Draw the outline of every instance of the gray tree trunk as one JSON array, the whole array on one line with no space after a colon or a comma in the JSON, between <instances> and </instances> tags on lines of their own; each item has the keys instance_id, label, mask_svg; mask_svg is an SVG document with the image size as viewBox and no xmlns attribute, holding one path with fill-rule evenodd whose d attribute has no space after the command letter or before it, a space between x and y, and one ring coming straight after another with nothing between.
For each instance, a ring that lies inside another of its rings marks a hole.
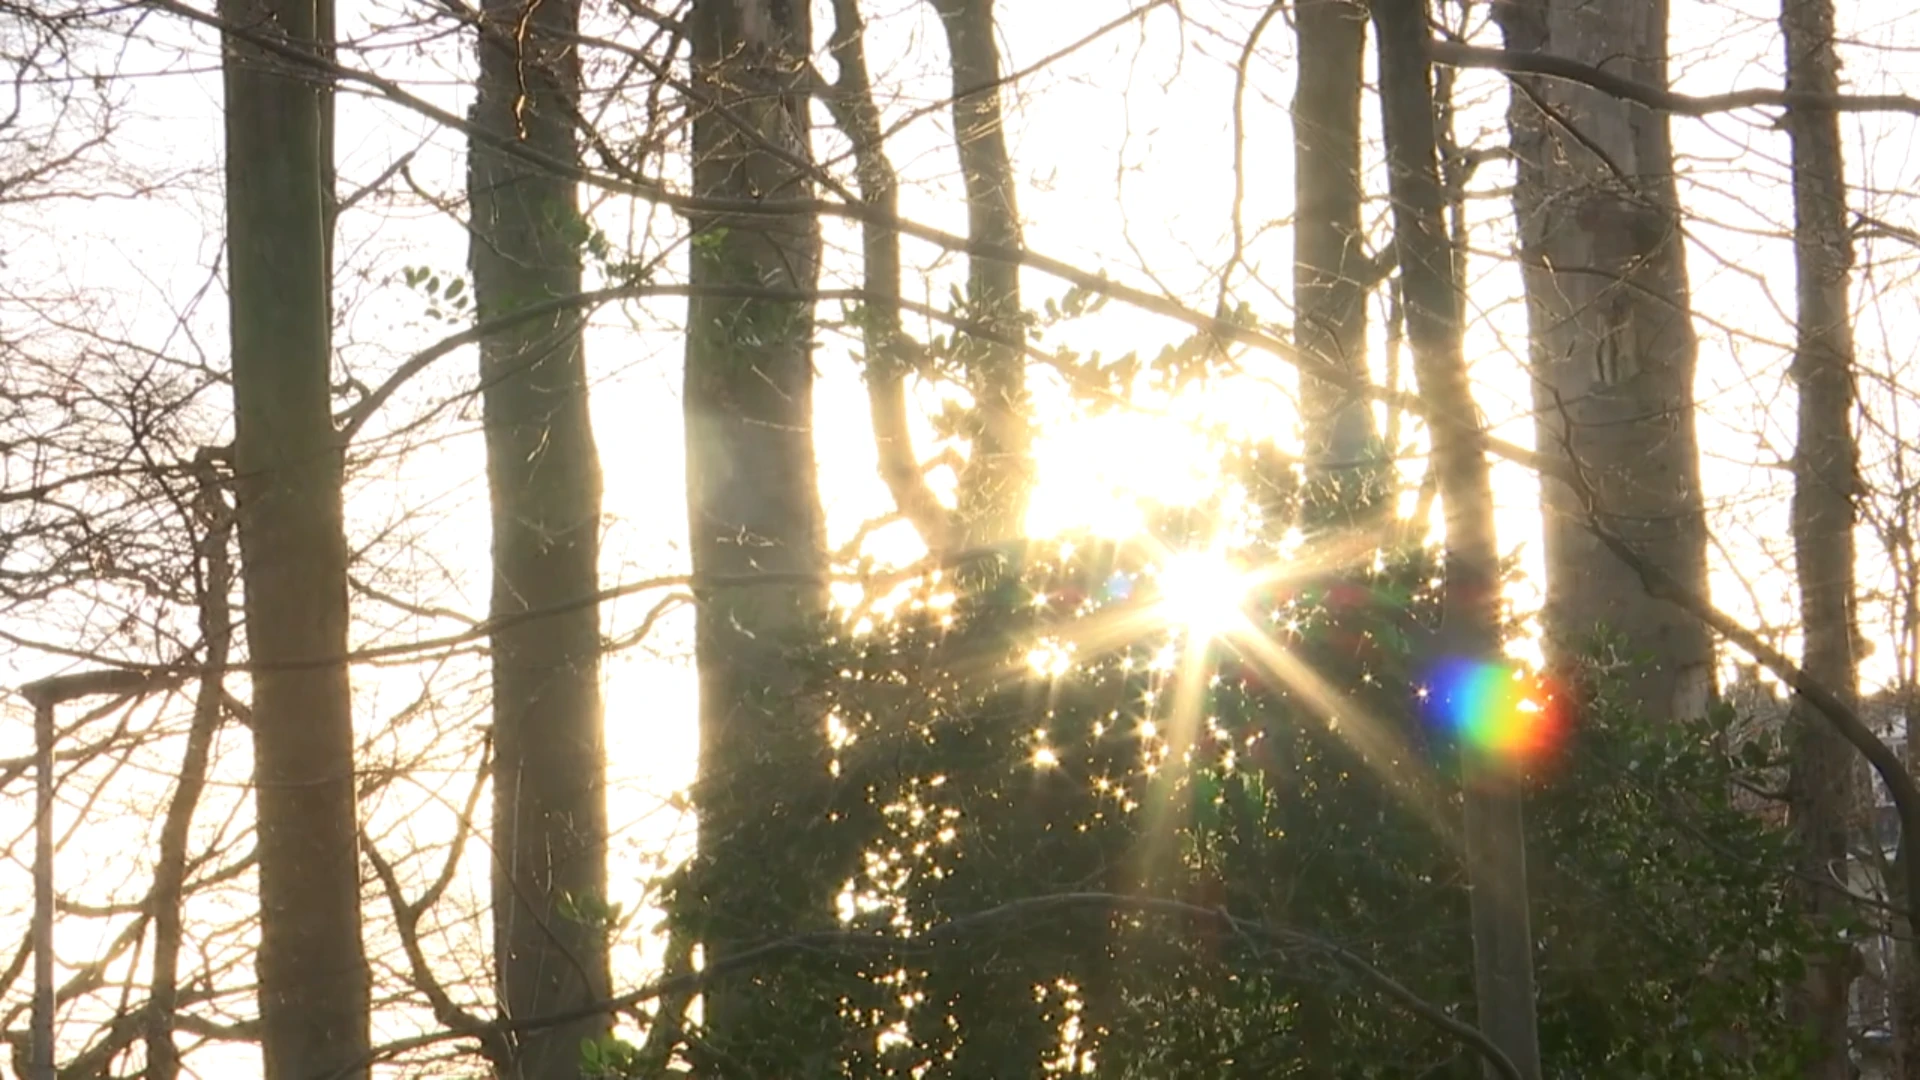
<instances>
[{"instance_id":1,"label":"gray tree trunk","mask_svg":"<svg viewBox=\"0 0 1920 1080\"><path fill-rule=\"evenodd\" d=\"M1364 251L1361 113L1367 11L1354 0L1300 0L1294 7L1298 67L1293 107L1295 211L1294 224L1294 343L1303 351L1365 377L1367 305L1375 269ZM1378 447L1376 425L1368 403L1323 381L1303 375L1300 391L1310 490L1321 500L1351 511L1392 505L1385 497L1386 462Z\"/></svg>"},{"instance_id":2,"label":"gray tree trunk","mask_svg":"<svg viewBox=\"0 0 1920 1080\"><path fill-rule=\"evenodd\" d=\"M1915 920L1889 915L1889 928L1894 935L1890 983L1893 1063L1896 1077L1920 1077L1920 946L1914 939ZM1904 866L1905 852L1895 852L1889 871L1888 894L1893 903L1903 911L1909 911ZM1903 662L1901 700L1906 716L1920 715L1920 695L1916 695L1913 670ZM1903 753L1908 772L1920 774L1920 733L1909 723Z\"/></svg>"},{"instance_id":3,"label":"gray tree trunk","mask_svg":"<svg viewBox=\"0 0 1920 1080\"><path fill-rule=\"evenodd\" d=\"M1850 705L1857 703L1854 510L1858 453L1851 425L1855 399L1850 273L1853 260L1839 119L1832 110L1792 109L1785 118L1791 144L1797 289L1797 337L1791 376L1799 389L1792 520L1803 634L1803 669ZM1792 1011L1815 1041L1817 1056L1806 1075L1815 1080L1850 1080L1849 987L1855 973L1851 949L1839 943L1840 925L1851 905L1839 887L1847 881L1850 841L1858 810L1855 753L1820 711L1796 696L1791 712L1792 746L1789 786L1789 820L1799 848L1801 904L1837 944L1830 955L1810 957L1809 972L1791 1000ZM1785 34L1788 89L1828 95L1838 91L1833 0L1783 0L1781 22Z\"/></svg>"},{"instance_id":4,"label":"gray tree trunk","mask_svg":"<svg viewBox=\"0 0 1920 1080\"><path fill-rule=\"evenodd\" d=\"M1539 449L1576 466L1589 479L1602 523L1691 590L1707 594L1704 511L1695 435L1693 386L1698 342L1693 329L1667 117L1570 82L1515 77L1509 119L1518 180L1515 197L1526 283ZM1653 716L1700 716L1713 693L1713 648L1705 627L1675 605L1648 597L1636 573L1609 552L1587 527L1588 508L1570 485L1543 480L1548 646L1555 660L1577 655L1600 626L1619 637L1635 660L1633 700ZM1652 85L1667 85L1666 0L1511 0L1493 7L1509 50L1550 52Z\"/></svg>"},{"instance_id":5,"label":"gray tree trunk","mask_svg":"<svg viewBox=\"0 0 1920 1080\"><path fill-rule=\"evenodd\" d=\"M1032 477L1024 353L1003 340L1025 340L1018 265L1005 260L973 256L969 258L968 316L992 332L990 336L959 335L977 415L973 446L959 485L958 516L966 535L962 546L1004 542L1022 536ZM1017 186L1005 140L993 0L933 0L949 46L953 91L952 118L960 168L966 194L970 240L1004 249L1019 249L1023 244L1016 199Z\"/></svg>"},{"instance_id":6,"label":"gray tree trunk","mask_svg":"<svg viewBox=\"0 0 1920 1080\"><path fill-rule=\"evenodd\" d=\"M328 179L323 92L310 70L295 72L271 52L231 36L224 41L227 253L235 426L235 469L247 643L252 672L261 934L257 961L265 1074L268 1080L304 1080L319 1073L363 1079L369 1042L369 973L362 947L350 682L346 665L348 597L342 498L343 447L332 422ZM326 0L220 0L221 20L318 53Z\"/></svg>"},{"instance_id":7,"label":"gray tree trunk","mask_svg":"<svg viewBox=\"0 0 1920 1080\"><path fill-rule=\"evenodd\" d=\"M953 515L941 504L927 482L913 446L905 386L914 358L900 318L901 258L898 230L884 220L862 221L864 288L868 295L862 323L866 381L880 473L900 513L912 524L931 553L950 549L954 538ZM890 218L898 214L898 178L884 147L883 121L873 94L865 53L865 24L856 0L831 0L836 20L829 46L839 72L826 101L838 127L854 148L860 197Z\"/></svg>"},{"instance_id":8,"label":"gray tree trunk","mask_svg":"<svg viewBox=\"0 0 1920 1080\"><path fill-rule=\"evenodd\" d=\"M491 633L494 759L492 897L495 975L503 1015L524 1020L577 1008L608 996L605 753L599 665L598 557L602 480L590 419L581 317L567 311L486 337L480 344L480 373L491 507L492 583L490 618L517 620ZM470 260L477 316L483 323L527 304L580 291L583 230L576 182L525 164L475 138L469 145ZM474 123L561 162L580 160L571 117L578 99L577 0L490 0L483 6ZM580 1076L580 1043L609 1031L609 1017L599 1015L516 1034L495 1066L501 1080L555 1080Z\"/></svg>"},{"instance_id":9,"label":"gray tree trunk","mask_svg":"<svg viewBox=\"0 0 1920 1080\"><path fill-rule=\"evenodd\" d=\"M144 1033L148 1076L153 1080L177 1080L181 1070L180 1053L174 1039L179 996L179 960L185 933L182 911L190 836L194 817L206 785L213 746L225 707L225 673L234 629L231 609L233 512L227 500L225 478L211 451L201 450L194 461L197 487L191 502L203 531L197 546L196 598L206 669L197 686L194 707L174 792L163 817L149 905L154 924L151 986Z\"/></svg>"},{"instance_id":10,"label":"gray tree trunk","mask_svg":"<svg viewBox=\"0 0 1920 1080\"><path fill-rule=\"evenodd\" d=\"M696 648L700 693L699 853L676 905L702 942L708 964L804 925L831 925L834 870L819 866L806 831L821 819L828 782L824 717L795 694L800 677L791 653L825 611L823 516L817 489L813 428L812 304L785 299L699 296L701 286L803 293L816 287L820 249L818 223L810 214L694 218L684 395L690 547L697 599ZM723 201L809 197L808 5L777 0L698 0L689 14L697 110L693 125L694 192ZM781 991L780 971L762 968L726 979L705 991L703 1043L731 1076L799 1075L819 1066L803 1054L805 1039L833 1029L834 1002Z\"/></svg>"},{"instance_id":11,"label":"gray tree trunk","mask_svg":"<svg viewBox=\"0 0 1920 1080\"><path fill-rule=\"evenodd\" d=\"M1429 33L1425 0L1373 0L1373 14L1379 37L1380 87L1394 217L1395 248L1402 281L1408 338L1421 397L1442 414L1457 417L1477 416L1463 351L1460 298L1439 175L1431 69L1425 51ZM1521 791L1500 763L1480 761L1465 747L1465 841L1474 950L1478 1025L1529 1080L1540 1077ZM1489 464L1478 444L1455 428L1434 426L1431 446L1447 526L1443 602L1448 652L1465 659L1497 662L1500 654L1499 565Z\"/></svg>"}]
</instances>

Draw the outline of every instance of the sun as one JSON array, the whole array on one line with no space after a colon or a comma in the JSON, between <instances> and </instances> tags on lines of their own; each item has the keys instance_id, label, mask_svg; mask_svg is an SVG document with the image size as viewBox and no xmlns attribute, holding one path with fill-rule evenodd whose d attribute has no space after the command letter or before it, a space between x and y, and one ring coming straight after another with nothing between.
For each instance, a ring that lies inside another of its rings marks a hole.
<instances>
[{"instance_id":1,"label":"sun","mask_svg":"<svg viewBox=\"0 0 1920 1080\"><path fill-rule=\"evenodd\" d=\"M1246 575L1216 551L1182 551L1169 556L1154 573L1159 595L1158 605L1169 623L1183 628L1195 638L1213 638L1237 629L1246 622L1243 609L1250 586Z\"/></svg>"}]
</instances>

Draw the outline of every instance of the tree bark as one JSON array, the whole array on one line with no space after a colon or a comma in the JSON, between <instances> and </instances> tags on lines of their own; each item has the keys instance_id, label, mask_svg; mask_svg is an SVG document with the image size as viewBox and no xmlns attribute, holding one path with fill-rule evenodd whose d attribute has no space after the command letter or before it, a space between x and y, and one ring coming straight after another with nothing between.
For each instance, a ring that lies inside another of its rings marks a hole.
<instances>
[{"instance_id":1,"label":"tree bark","mask_svg":"<svg viewBox=\"0 0 1920 1080\"><path fill-rule=\"evenodd\" d=\"M840 71L826 99L836 124L854 148L860 198L880 211L883 219L862 221L864 287L869 297L861 325L871 422L874 429L879 471L900 513L912 524L931 553L947 551L953 540L953 516L929 487L913 447L905 382L912 368L912 348L904 332L900 310L901 264L899 233L888 221L898 217L898 179L885 149L881 115L874 97L864 49L865 25L856 0L833 0L835 23L829 48Z\"/></svg>"},{"instance_id":2,"label":"tree bark","mask_svg":"<svg viewBox=\"0 0 1920 1080\"><path fill-rule=\"evenodd\" d=\"M179 957L184 937L183 908L191 825L206 785L212 749L224 708L225 680L233 629L231 613L232 570L230 552L234 521L225 493L226 481L211 454L203 449L195 462L196 489L191 504L202 532L197 552L196 597L205 668L200 678L177 782L163 818L149 906L154 923L151 989L143 1036L150 1080L177 1080L182 1068L174 1035L179 997Z\"/></svg>"},{"instance_id":3,"label":"tree bark","mask_svg":"<svg viewBox=\"0 0 1920 1080\"><path fill-rule=\"evenodd\" d=\"M696 652L700 692L699 851L676 903L683 919L699 934L709 966L758 941L832 921L833 870L821 867L808 831L821 818L828 785L824 716L797 696L801 676L791 653L826 611L823 516L818 494L813 433L812 307L804 302L699 296L701 286L747 287L806 293L816 286L820 253L818 222L810 215L694 218L684 395L690 547L696 600ZM809 6L770 0L698 0L690 14L694 84L704 107L693 119L694 192L708 198L788 200L809 196ZM833 1002L781 991L780 971L757 969L706 990L701 1041L730 1075L773 1076L805 1071L804 1039L832 1031Z\"/></svg>"},{"instance_id":4,"label":"tree bark","mask_svg":"<svg viewBox=\"0 0 1920 1080\"><path fill-rule=\"evenodd\" d=\"M1032 475L1024 354L1007 343L1025 338L1018 265L1012 261L971 256L968 265L968 316L991 332L980 336L957 335L976 410L973 446L959 484L958 513L966 547L1004 542L1022 536ZM1016 199L1017 184L1006 145L1000 87L1000 59L995 39L994 0L933 0L949 46L953 92L952 117L959 164L967 201L969 241L1016 251L1024 246Z\"/></svg>"},{"instance_id":5,"label":"tree bark","mask_svg":"<svg viewBox=\"0 0 1920 1080\"><path fill-rule=\"evenodd\" d=\"M1373 0L1373 14L1379 38L1380 86L1394 220L1395 249L1402 280L1408 337L1420 393L1433 408L1451 417L1477 417L1463 351L1460 300L1439 175L1431 70L1426 51L1428 21L1425 0ZM1526 1077L1540 1077L1521 795L1517 781L1497 762L1483 761L1464 746L1466 865L1469 880L1479 1026ZM1429 431L1446 524L1443 604L1448 653L1472 661L1499 661L1499 565L1489 464L1481 447L1456 427L1435 425Z\"/></svg>"},{"instance_id":6,"label":"tree bark","mask_svg":"<svg viewBox=\"0 0 1920 1080\"><path fill-rule=\"evenodd\" d=\"M1855 394L1850 275L1853 259L1838 113L1796 107L1786 113L1793 176L1797 313L1796 346L1790 375L1798 387L1798 419L1791 514L1803 633L1803 669L1852 706L1857 704L1854 508L1858 453L1851 425ZM1848 990L1856 971L1839 925L1851 906L1840 887L1848 881L1850 838L1859 813L1855 758L1849 745L1815 708L1796 695L1791 711L1792 753L1789 784L1789 822L1799 850L1801 904L1835 944L1827 955L1811 957L1807 976L1791 1000L1792 1011L1814 1040L1816 1055L1806 1074L1815 1080L1848 1080L1851 1076ZM1781 18L1785 38L1788 91L1830 94L1839 90L1832 0L1783 0Z\"/></svg>"},{"instance_id":7,"label":"tree bark","mask_svg":"<svg viewBox=\"0 0 1920 1080\"><path fill-rule=\"evenodd\" d=\"M577 1008L608 995L605 754L599 666L598 557L602 479L590 418L582 320L571 310L486 337L480 344L480 373L491 507L492 575L490 618L515 620L491 634L494 745L492 894L495 973L503 1016L524 1020ZM476 139L469 142L470 259L477 316L483 323L528 304L581 291L584 232L576 182L527 165ZM576 167L580 159L573 124L580 84L577 0L488 0L483 8L474 124ZM580 1043L610 1030L606 1016L517 1033L494 1068L502 1080L544 1080L579 1077ZM520 621L530 611L558 612Z\"/></svg>"},{"instance_id":8,"label":"tree bark","mask_svg":"<svg viewBox=\"0 0 1920 1080\"><path fill-rule=\"evenodd\" d=\"M1886 893L1902 914L1889 915L1889 928L1894 936L1889 989L1894 1076L1905 1077L1920 1075L1920 948L1913 935L1920 921L1913 918L1905 863L1909 855L1903 847L1892 856ZM1907 716L1919 715L1920 698L1910 663L1903 663L1899 699ZM1920 774L1920 735L1910 723L1901 752L1910 773ZM1903 573L1909 583L1914 579Z\"/></svg>"},{"instance_id":9,"label":"tree bark","mask_svg":"<svg viewBox=\"0 0 1920 1080\"><path fill-rule=\"evenodd\" d=\"M1515 201L1526 284L1539 451L1587 476L1603 524L1688 588L1706 596L1706 536L1693 411L1697 341L1692 325L1669 128L1666 116L1566 81L1515 77L1508 120L1517 173ZM1653 716L1702 716L1713 692L1713 649L1707 630L1676 605L1646 596L1635 573L1594 537L1582 496L1565 482L1543 479L1548 649L1556 662L1577 658L1600 627L1617 637L1632 660L1632 702ZM1549 52L1654 85L1667 85L1666 0L1504 0L1492 9L1510 51Z\"/></svg>"},{"instance_id":10,"label":"tree bark","mask_svg":"<svg viewBox=\"0 0 1920 1080\"><path fill-rule=\"evenodd\" d=\"M1303 351L1364 378L1367 374L1366 344L1367 306L1373 268L1364 251L1361 110L1367 13L1356 0L1299 0L1294 9L1298 68L1293 108L1295 209L1294 222L1294 344ZM1318 501L1351 513L1385 505L1385 467L1369 402L1310 375L1302 375L1300 393L1309 487Z\"/></svg>"},{"instance_id":11,"label":"tree bark","mask_svg":"<svg viewBox=\"0 0 1920 1080\"><path fill-rule=\"evenodd\" d=\"M342 500L343 446L332 424L328 181L323 90L308 71L295 73L271 52L229 36L224 43L227 245L237 501L247 639L252 676L261 917L258 974L266 1080L303 1080L319 1072L361 1079L369 1043L369 974L362 946L350 681L346 664L348 596ZM331 22L319 0L221 0L217 13L224 23L280 38L297 49L322 51L319 32Z\"/></svg>"}]
</instances>

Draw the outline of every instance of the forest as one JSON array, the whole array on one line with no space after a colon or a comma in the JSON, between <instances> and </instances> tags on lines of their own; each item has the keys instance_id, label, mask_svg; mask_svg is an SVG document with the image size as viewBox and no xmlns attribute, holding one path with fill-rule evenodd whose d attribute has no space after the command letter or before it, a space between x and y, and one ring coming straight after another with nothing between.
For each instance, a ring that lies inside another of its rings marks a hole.
<instances>
[{"instance_id":1,"label":"forest","mask_svg":"<svg viewBox=\"0 0 1920 1080\"><path fill-rule=\"evenodd\" d=\"M0 0L0 498L0 1074L23 1080L522 1080L1105 1077L1473 1080L1920 1079L1920 634L1920 202L1920 20L1900 4L1735 0Z\"/></svg>"}]
</instances>

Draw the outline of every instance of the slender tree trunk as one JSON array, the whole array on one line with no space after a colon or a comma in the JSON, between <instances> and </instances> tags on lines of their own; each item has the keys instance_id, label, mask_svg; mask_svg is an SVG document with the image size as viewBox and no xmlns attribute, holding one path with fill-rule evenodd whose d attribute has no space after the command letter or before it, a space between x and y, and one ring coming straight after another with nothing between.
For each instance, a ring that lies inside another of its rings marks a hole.
<instances>
[{"instance_id":1,"label":"slender tree trunk","mask_svg":"<svg viewBox=\"0 0 1920 1080\"><path fill-rule=\"evenodd\" d=\"M1460 301L1438 167L1431 71L1426 53L1427 15L1425 0L1374 0L1373 13L1379 37L1380 85L1394 218L1395 246L1402 279L1407 328L1420 394L1437 410L1454 417L1477 416L1463 352ZM1521 795L1517 782L1498 764L1476 760L1466 751L1465 838L1471 905L1479 1026L1528 1078L1540 1077ZM1444 615L1450 653L1474 661L1499 660L1499 572L1489 465L1480 447L1451 428L1433 427L1432 448L1446 523Z\"/></svg>"},{"instance_id":2,"label":"slender tree trunk","mask_svg":"<svg viewBox=\"0 0 1920 1080\"><path fill-rule=\"evenodd\" d=\"M197 598L199 630L205 647L205 670L200 679L176 787L164 815L149 907L154 921L152 976L144 1039L150 1080L177 1080L182 1065L174 1037L178 999L179 959L184 933L182 906L192 820L205 788L212 747L224 707L225 675L233 629L230 606L233 579L230 552L234 521L225 493L226 484L210 453L203 450L196 462L197 490L191 503L202 531L198 554Z\"/></svg>"},{"instance_id":3,"label":"slender tree trunk","mask_svg":"<svg viewBox=\"0 0 1920 1080\"><path fill-rule=\"evenodd\" d=\"M953 517L931 490L913 448L905 383L912 366L911 345L903 330L900 308L901 260L898 231L883 220L862 221L864 287L869 297L862 322L866 380L880 474L901 514L912 523L929 550L937 553L952 546ZM890 219L898 214L898 177L885 151L881 115L874 98L864 50L865 25L856 0L833 0L835 23L829 47L839 72L826 101L837 125L854 147L860 196Z\"/></svg>"},{"instance_id":4,"label":"slender tree trunk","mask_svg":"<svg viewBox=\"0 0 1920 1080\"><path fill-rule=\"evenodd\" d=\"M1707 594L1704 511L1693 416L1696 353L1667 117L1567 81L1515 78L1509 117L1517 180L1515 200L1526 281L1539 449L1577 466L1591 482L1601 522L1689 589ZM1713 691L1713 644L1704 626L1674 604L1648 597L1637 576L1588 530L1588 508L1570 485L1543 479L1548 645L1556 661L1576 657L1600 626L1619 637L1633 660L1635 702L1653 716L1701 716ZM1666 0L1507 0L1492 7L1509 50L1551 52L1652 85L1667 85Z\"/></svg>"},{"instance_id":5,"label":"slender tree trunk","mask_svg":"<svg viewBox=\"0 0 1920 1080\"><path fill-rule=\"evenodd\" d=\"M1298 0L1293 13L1298 68L1293 106L1295 207L1294 226L1294 342L1300 349L1357 374L1366 375L1367 302L1375 269L1363 250L1361 150L1361 108L1367 11L1357 0ZM1350 513L1391 505L1384 497L1385 456L1380 453L1373 413L1365 400L1306 375L1300 388L1310 488L1317 501Z\"/></svg>"},{"instance_id":6,"label":"slender tree trunk","mask_svg":"<svg viewBox=\"0 0 1920 1080\"><path fill-rule=\"evenodd\" d=\"M690 546L695 583L701 730L698 857L677 900L683 923L699 935L709 965L756 942L807 926L831 925L836 870L820 865L807 831L822 820L829 786L824 716L796 694L801 676L791 655L825 611L823 528L813 444L813 312L810 303L695 296L690 302L684 392ZM694 189L700 197L788 199L809 196L808 5L777 0L698 0L690 14L694 83L705 108L693 119ZM826 1066L807 1057L807 1043L833 1031L834 1002L783 988L781 970L759 968L714 985L705 992L702 1043L729 1076L795 1075ZM820 249L818 223L812 216L693 219L691 284L807 291L816 287Z\"/></svg>"},{"instance_id":7,"label":"slender tree trunk","mask_svg":"<svg viewBox=\"0 0 1920 1080\"><path fill-rule=\"evenodd\" d=\"M1894 934L1890 979L1894 1076L1904 1078L1920 1076L1920 944L1916 944L1914 921L1891 913L1888 917L1890 931ZM1895 851L1889 871L1888 895L1896 910L1902 912L1911 910L1906 892L1904 866L1905 851ZM1912 718L1920 706L1920 698L1910 665L1903 664L1899 701L1903 702L1905 715ZM1909 771L1920 771L1920 736L1909 722L1903 753ZM1912 576L1903 574L1909 583L1904 588L1913 589Z\"/></svg>"},{"instance_id":8,"label":"slender tree trunk","mask_svg":"<svg viewBox=\"0 0 1920 1080\"><path fill-rule=\"evenodd\" d=\"M599 679L598 545L603 483L591 424L581 319L570 310L482 340L480 364L492 524L492 619L551 612L494 630L490 640L493 671L493 880L494 964L503 1015L524 1020L577 1008L608 995L605 751ZM533 302L580 291L583 230L576 182L526 165L476 139L469 144L470 259L477 315L483 322ZM580 160L571 119L579 89L578 0L490 0L483 6L474 123L563 162ZM548 1080L579 1075L580 1043L610 1030L607 1016L595 1016L519 1034L496 1069L502 1080Z\"/></svg>"},{"instance_id":9,"label":"slender tree trunk","mask_svg":"<svg viewBox=\"0 0 1920 1080\"><path fill-rule=\"evenodd\" d=\"M1898 447L1888 460L1893 504L1886 513L1892 520L1882 527L1883 548L1894 572L1894 602L1900 605L1892 651L1897 673L1888 697L1904 716L1920 716L1920 550L1915 547L1915 499L1909 494L1907 451ZM1892 1075L1903 1078L1920 1076L1920 951L1914 935L1920 922L1891 912L1887 917L1888 930L1894 937L1889 975ZM1889 858L1886 894L1897 913L1911 911L1904 844ZM1920 733L1910 721L1899 749L1907 772L1920 774Z\"/></svg>"},{"instance_id":10,"label":"slender tree trunk","mask_svg":"<svg viewBox=\"0 0 1920 1080\"><path fill-rule=\"evenodd\" d=\"M304 1080L318 1073L364 1078L369 1039L369 974L362 946L350 681L344 660L348 625L347 550L343 532L341 443L331 421L330 283L324 105L321 84L260 48L229 36L224 46L228 272L238 518L247 637L252 676L261 917L258 977L267 1080ZM315 0L220 0L222 20L314 52L326 47L316 35L329 22Z\"/></svg>"},{"instance_id":11,"label":"slender tree trunk","mask_svg":"<svg viewBox=\"0 0 1920 1080\"><path fill-rule=\"evenodd\" d=\"M1802 667L1852 706L1857 701L1854 540L1857 449L1851 425L1855 396L1850 277L1853 253L1846 215L1846 191L1838 114L1830 110L1792 109L1787 114L1793 177L1798 312L1796 346L1791 375L1799 390L1792 519L1804 643ZM1794 1013L1816 1041L1817 1055L1806 1075L1814 1080L1848 1080L1851 1076L1848 990L1855 973L1851 949L1840 943L1840 925L1850 906L1839 886L1848 880L1850 836L1858 811L1855 755L1844 739L1817 710L1796 696L1791 713L1792 745L1788 815L1799 849L1802 904L1837 944L1832 955L1812 957L1808 974L1791 1001ZM1781 22L1785 34L1788 89L1829 95L1838 91L1833 0L1783 0Z\"/></svg>"},{"instance_id":12,"label":"slender tree trunk","mask_svg":"<svg viewBox=\"0 0 1920 1080\"><path fill-rule=\"evenodd\" d=\"M969 257L968 315L993 332L979 337L962 336L962 357L975 401L977 427L970 457L961 478L958 511L967 546L1006 542L1022 535L1032 475L1024 354L1003 342L1025 338L1018 265L1004 260ZM1016 199L1017 185L1006 144L1000 89L1000 59L995 37L994 0L933 0L948 42L952 71L954 135L967 202L970 241L1018 250L1023 244Z\"/></svg>"}]
</instances>

